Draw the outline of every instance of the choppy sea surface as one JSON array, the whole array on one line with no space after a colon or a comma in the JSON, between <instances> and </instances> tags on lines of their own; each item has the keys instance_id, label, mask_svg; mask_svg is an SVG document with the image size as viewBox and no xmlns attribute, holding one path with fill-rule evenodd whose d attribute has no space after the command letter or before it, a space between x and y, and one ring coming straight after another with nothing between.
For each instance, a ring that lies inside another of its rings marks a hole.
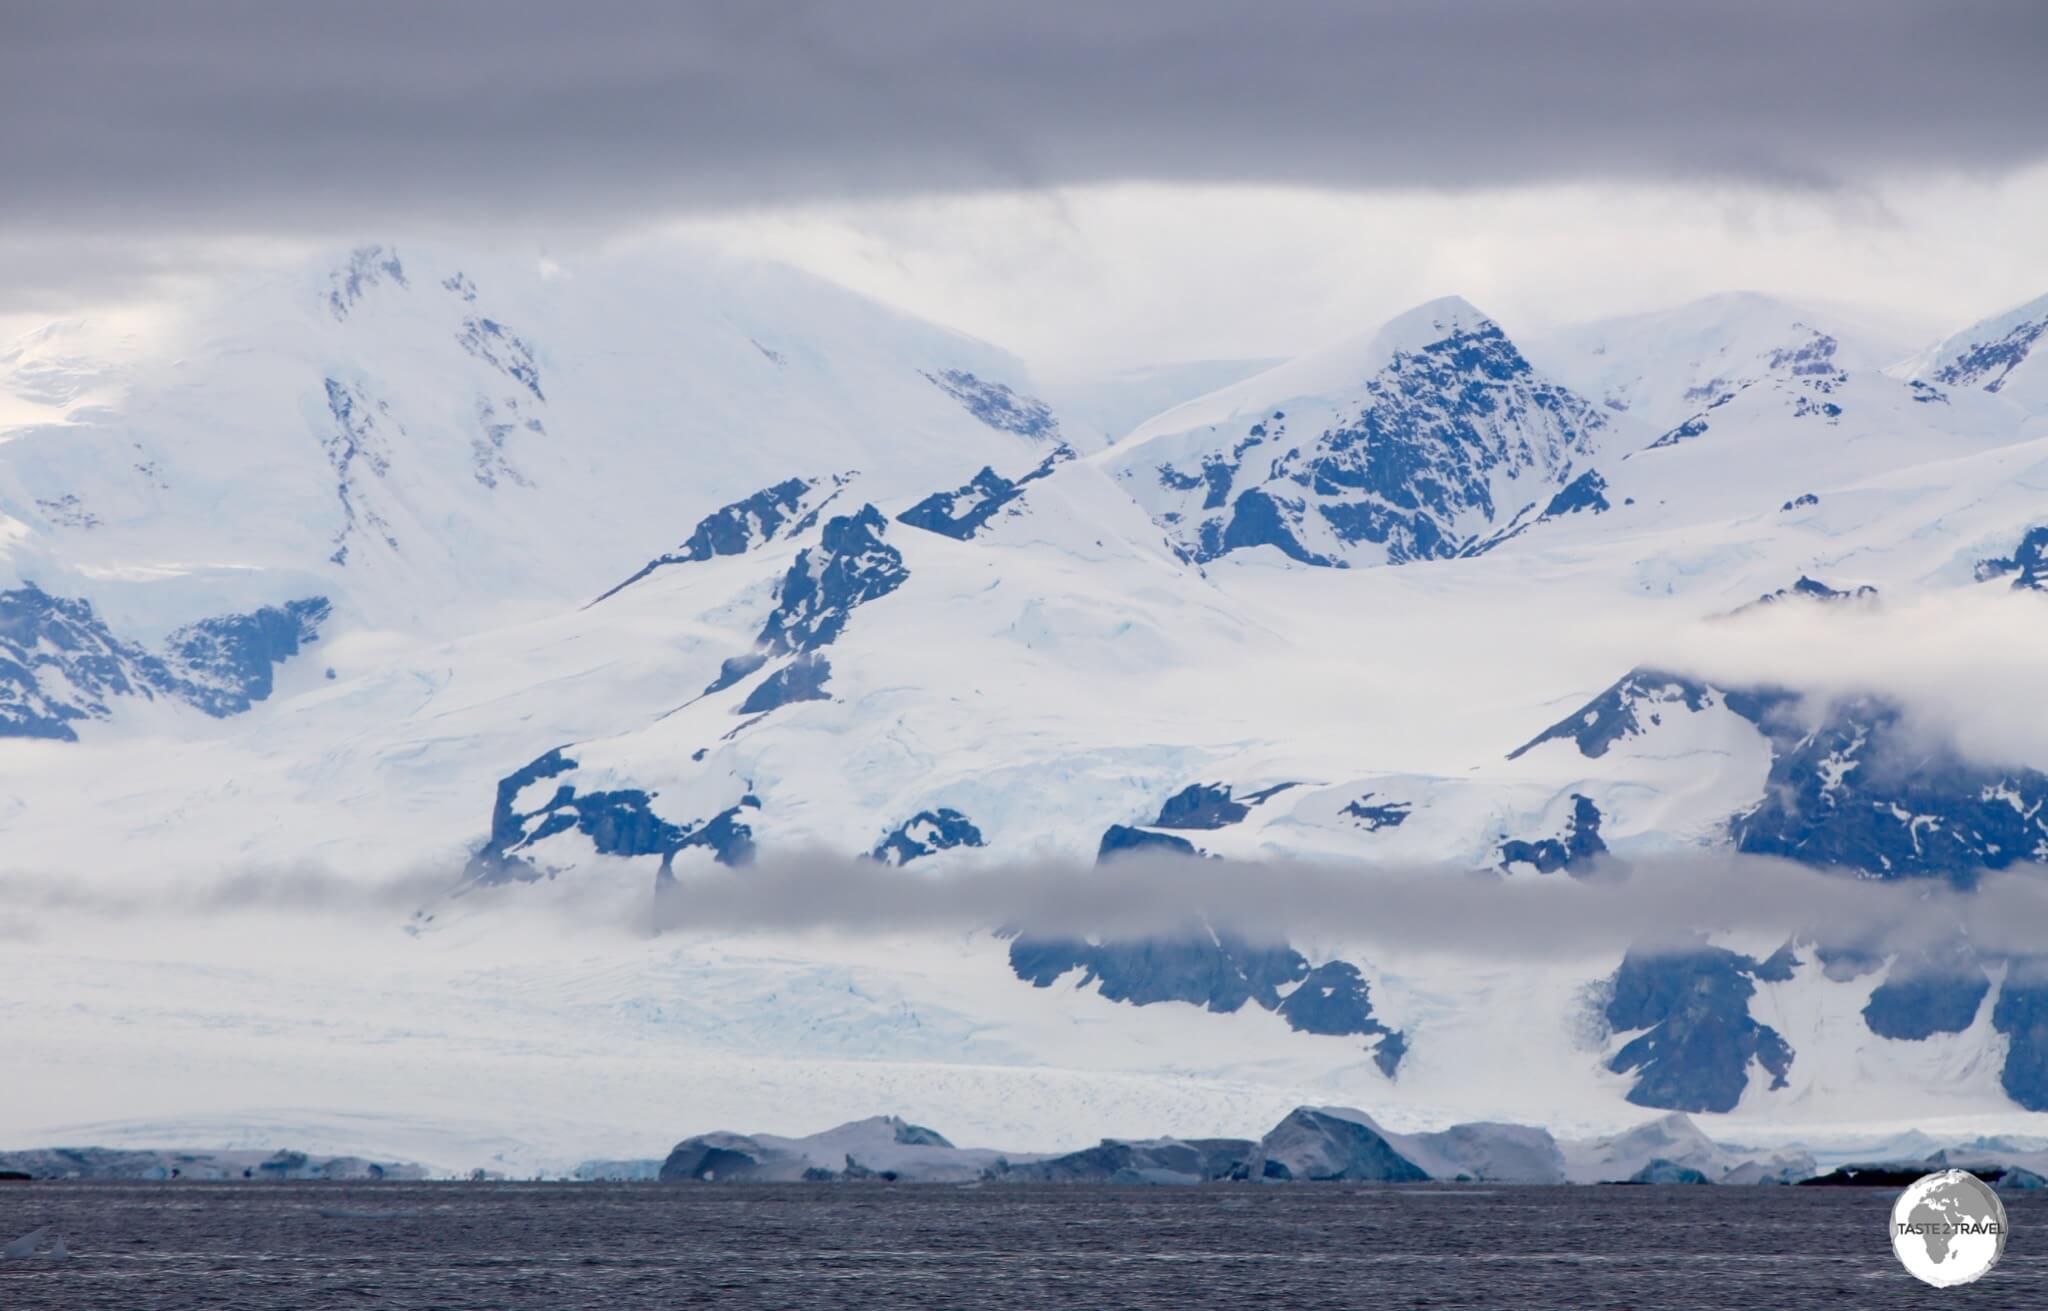
<instances>
[{"instance_id":1,"label":"choppy sea surface","mask_svg":"<svg viewBox=\"0 0 2048 1311\"><path fill-rule=\"evenodd\" d=\"M1301 1307L1642 1308L1840 1306L2048 1307L2048 1198L2008 1197L2010 1236L2001 1266L1976 1285L1945 1291L1918 1285L1892 1257L1886 1230L1895 1189L1732 1187L1219 1186L1140 1190L1091 1186L785 1185L39 1183L0 1185L0 1241L45 1225L64 1233L69 1258L0 1261L0 1307L81 1309L386 1307L539 1309L673 1307L1102 1308Z\"/></svg>"}]
</instances>

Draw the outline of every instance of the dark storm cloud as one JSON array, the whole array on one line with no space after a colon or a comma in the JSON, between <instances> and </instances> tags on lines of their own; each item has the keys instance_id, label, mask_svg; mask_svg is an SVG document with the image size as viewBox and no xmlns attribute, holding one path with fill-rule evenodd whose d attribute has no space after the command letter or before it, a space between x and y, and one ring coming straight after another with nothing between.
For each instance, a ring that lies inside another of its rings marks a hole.
<instances>
[{"instance_id":1,"label":"dark storm cloud","mask_svg":"<svg viewBox=\"0 0 2048 1311\"><path fill-rule=\"evenodd\" d=\"M1464 187L1560 179L1729 177L1819 187L1923 168L2008 169L2048 153L2048 8L2033 0L1832 0L1664 4L1483 0L1459 3L1243 3L1207 0L662 4L640 3L23 3L0 3L0 227L18 232L317 232L397 221L613 227L690 209L782 201L1129 179Z\"/></svg>"}]
</instances>

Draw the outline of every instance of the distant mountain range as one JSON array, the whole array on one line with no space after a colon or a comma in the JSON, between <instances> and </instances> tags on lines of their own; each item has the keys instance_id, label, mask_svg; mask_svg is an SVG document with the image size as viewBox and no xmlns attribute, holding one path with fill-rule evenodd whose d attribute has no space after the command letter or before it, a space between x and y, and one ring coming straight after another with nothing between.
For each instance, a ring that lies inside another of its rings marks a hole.
<instances>
[{"instance_id":1,"label":"distant mountain range","mask_svg":"<svg viewBox=\"0 0 2048 1311\"><path fill-rule=\"evenodd\" d=\"M1667 634L1710 621L1733 633L1830 632L1932 601L1995 606L2037 632L2048 586L2048 297L1968 328L1902 362L1822 314L1739 294L1525 342L1463 299L1434 300L1350 341L1266 368L1223 364L1100 383L1069 416L1011 355L787 270L688 259L573 271L369 245L287 278L236 285L141 337L100 322L60 322L0 350L0 387L41 419L0 432L0 811L10 851L112 879L318 860L366 876L441 864L448 886L627 881L687 900L693 875L779 851L829 852L949 875L1043 859L1115 862L1128 852L1447 867L1512 879L1572 881L1647 855L1706 850L1776 856L1860 878L1972 885L1984 874L2048 860L2048 753L1988 759L1926 731L1907 687L1843 683L1793 644L1741 676L1673 663ZM1185 934L1127 940L994 934L982 948L996 990L947 1001L974 1015L1078 1015L1083 1007L1199 1009L1222 1046L1249 1023L1357 1100L1426 1102L1490 1078L1508 1050L1562 1073L1534 1101L1704 1112L1863 1114L1873 1085L1978 1109L2048 1111L2048 960L1954 944L1913 957L1795 924L1782 942L1647 947L1539 985L1345 942L1254 943L1192 915ZM1179 378L1199 388L1124 432L1100 426ZM1057 1066L1071 1055L1047 1021L1028 1058ZM414 923L426 951L460 898ZM1180 1057L1171 1046L1131 1060L1164 1078Z\"/></svg>"}]
</instances>

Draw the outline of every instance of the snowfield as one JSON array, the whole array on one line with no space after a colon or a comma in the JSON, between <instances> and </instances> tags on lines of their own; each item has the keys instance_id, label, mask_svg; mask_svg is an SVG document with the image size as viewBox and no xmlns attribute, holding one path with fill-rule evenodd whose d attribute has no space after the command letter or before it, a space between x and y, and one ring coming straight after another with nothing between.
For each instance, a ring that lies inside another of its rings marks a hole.
<instances>
[{"instance_id":1,"label":"snowfield","mask_svg":"<svg viewBox=\"0 0 2048 1311\"><path fill-rule=\"evenodd\" d=\"M1910 358L1825 317L1750 294L1572 331L1534 346L1454 297L1297 362L1208 366L1048 391L1005 353L790 272L680 256L559 268L370 245L147 326L59 323L0 351L0 388L32 419L0 434L0 1037L35 1070L0 1087L0 1144L289 1146L526 1172L662 1154L679 1134L719 1128L801 1135L879 1113L941 1128L955 1143L1066 1151L1105 1137L1260 1133L1296 1106L1361 1106L1397 1134L1497 1119L1580 1139L1690 1111L1721 1141L1812 1144L1920 1130L1961 1138L2048 1125L2047 999L2030 954L1974 947L1925 977L1906 951L1795 922L1623 966L1624 943L1579 955L1475 945L1453 925L1413 942L1312 922L1272 956L1200 916L1162 948L1095 933L1032 959L1092 961L1033 985L1029 925L890 932L832 922L747 933L690 922L692 883L784 853L890 854L905 879L1001 879L1140 849L1259 862L1580 884L1645 860L1744 850L1863 877L1955 885L2048 860L2048 562L2048 408L2032 390L2035 304ZM1100 426L1176 379L1228 382L1120 433Z\"/></svg>"}]
</instances>

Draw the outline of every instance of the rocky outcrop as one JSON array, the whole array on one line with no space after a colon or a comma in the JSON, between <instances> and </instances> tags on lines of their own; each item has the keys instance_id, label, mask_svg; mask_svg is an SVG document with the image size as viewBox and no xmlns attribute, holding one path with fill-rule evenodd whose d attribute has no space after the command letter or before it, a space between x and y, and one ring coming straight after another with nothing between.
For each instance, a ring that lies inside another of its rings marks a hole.
<instances>
[{"instance_id":1,"label":"rocky outcrop","mask_svg":"<svg viewBox=\"0 0 2048 1311\"><path fill-rule=\"evenodd\" d=\"M1019 512L1026 485L1049 476L1059 464L1076 456L1072 448L1063 443L1030 471L1013 479L996 474L992 467L985 466L969 482L953 490L932 493L897 516L897 522L965 542L975 537L1001 512Z\"/></svg>"},{"instance_id":2,"label":"rocky outcrop","mask_svg":"<svg viewBox=\"0 0 2048 1311\"><path fill-rule=\"evenodd\" d=\"M1753 1064L1769 1074L1773 1087L1782 1087L1795 1054L1779 1033L1751 1018L1748 1005L1764 963L1724 949L1704 946L1686 951L1630 951L1613 977L1605 1017L1615 1033L1636 1033L1609 1061L1609 1069L1638 1076L1626 1096L1637 1105L1685 1111L1733 1111L1748 1087Z\"/></svg>"},{"instance_id":3,"label":"rocky outcrop","mask_svg":"<svg viewBox=\"0 0 2048 1311\"><path fill-rule=\"evenodd\" d=\"M655 811L656 794L631 787L584 791L573 781L581 765L557 747L498 781L490 834L468 861L467 877L483 883L526 882L542 876L530 857L534 847L558 835L574 832L588 840L591 849L602 856L660 856L664 871L678 853L695 848L708 849L718 862L732 867L749 863L754 855L753 831L747 817L760 810L761 801L750 793L707 819L673 822Z\"/></svg>"},{"instance_id":4,"label":"rocky outcrop","mask_svg":"<svg viewBox=\"0 0 2048 1311\"><path fill-rule=\"evenodd\" d=\"M602 602L663 568L745 554L777 540L795 535L815 524L821 511L853 477L850 473L826 478L790 478L723 506L702 518L681 545L652 559L634 574L597 597L591 604Z\"/></svg>"},{"instance_id":5,"label":"rocky outcrop","mask_svg":"<svg viewBox=\"0 0 2048 1311\"><path fill-rule=\"evenodd\" d=\"M122 699L182 701L217 719L241 713L273 694L275 668L315 641L331 610L325 597L309 597L245 613L216 616L177 628L158 654L116 635L86 599L53 596L31 583L0 593L0 736L77 741L76 722L111 719Z\"/></svg>"},{"instance_id":6,"label":"rocky outcrop","mask_svg":"<svg viewBox=\"0 0 2048 1311\"><path fill-rule=\"evenodd\" d=\"M717 678L705 689L708 695L742 681L773 659L814 653L837 639L856 608L894 592L910 577L900 552L885 540L886 522L872 504L853 514L826 520L818 545L801 550L777 588L777 602L749 653L726 659Z\"/></svg>"},{"instance_id":7,"label":"rocky outcrop","mask_svg":"<svg viewBox=\"0 0 2048 1311\"><path fill-rule=\"evenodd\" d=\"M899 866L940 851L962 848L979 848L985 846L982 833L965 814L948 806L920 812L888 832L869 854L870 859Z\"/></svg>"},{"instance_id":8,"label":"rocky outcrop","mask_svg":"<svg viewBox=\"0 0 2048 1311\"><path fill-rule=\"evenodd\" d=\"M1120 474L1188 559L1203 562L1262 545L1304 565L1339 567L1446 558L1482 552L1539 519L1605 509L1605 482L1583 466L1610 425L1598 407L1539 374L1497 324L1455 297L1420 307L1391 322L1358 367L1361 381L1355 392L1335 406L1286 400L1248 422L1223 424L1174 438L1164 463L1142 444Z\"/></svg>"}]
</instances>

